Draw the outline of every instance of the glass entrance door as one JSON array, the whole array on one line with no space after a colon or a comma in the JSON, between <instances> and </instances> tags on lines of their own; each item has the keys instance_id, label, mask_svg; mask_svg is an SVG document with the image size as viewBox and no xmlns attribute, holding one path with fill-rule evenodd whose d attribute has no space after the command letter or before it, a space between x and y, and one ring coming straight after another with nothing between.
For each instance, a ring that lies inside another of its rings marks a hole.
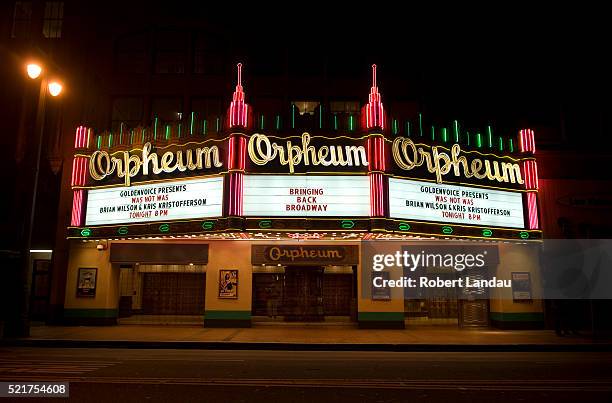
<instances>
[{"instance_id":1,"label":"glass entrance door","mask_svg":"<svg viewBox=\"0 0 612 403\"><path fill-rule=\"evenodd\" d=\"M285 271L285 286L284 299L285 321L324 321L323 290L323 268L319 266L288 266Z\"/></svg>"}]
</instances>

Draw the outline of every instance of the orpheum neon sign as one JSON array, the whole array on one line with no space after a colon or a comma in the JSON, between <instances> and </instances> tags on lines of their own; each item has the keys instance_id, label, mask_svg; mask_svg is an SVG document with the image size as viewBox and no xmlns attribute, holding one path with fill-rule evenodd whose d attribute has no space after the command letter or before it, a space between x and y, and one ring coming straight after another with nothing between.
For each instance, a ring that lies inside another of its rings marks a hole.
<instances>
[{"instance_id":1,"label":"orpheum neon sign","mask_svg":"<svg viewBox=\"0 0 612 403\"><path fill-rule=\"evenodd\" d=\"M305 166L346 166L367 167L368 165L366 148L361 145L323 145L319 146L311 145L311 137L309 133L303 133L301 137L301 144L295 144L290 140L285 141L283 145L273 142L264 134L254 134L250 137L248 145L248 152L250 159L254 164L262 166L267 164L272 161L277 160L283 166L288 166L290 174L295 172L295 167L301 164Z\"/></svg>"},{"instance_id":2,"label":"orpheum neon sign","mask_svg":"<svg viewBox=\"0 0 612 403\"><path fill-rule=\"evenodd\" d=\"M425 166L428 172L434 174L438 183L443 183L443 177L451 173L458 177L462 176L466 178L485 179L500 182L524 184L519 163L476 158L467 159L459 144L454 144L451 148L449 153L441 150L445 147L416 145L410 138L398 137L393 142L392 148L393 158L396 164L400 169L408 171L418 167Z\"/></svg>"},{"instance_id":3,"label":"orpheum neon sign","mask_svg":"<svg viewBox=\"0 0 612 403\"><path fill-rule=\"evenodd\" d=\"M151 152L152 146L148 141L143 147L141 155L132 154L128 151L119 152L120 157L116 157L106 151L98 150L91 155L89 163L89 174L95 180L100 181L114 174L120 178L124 178L125 186L130 186L131 178L141 174L144 175L166 173L192 171L215 167L218 168L223 166L220 157L220 152L217 146L205 147L199 147L192 149L169 151L159 155L155 152Z\"/></svg>"}]
</instances>

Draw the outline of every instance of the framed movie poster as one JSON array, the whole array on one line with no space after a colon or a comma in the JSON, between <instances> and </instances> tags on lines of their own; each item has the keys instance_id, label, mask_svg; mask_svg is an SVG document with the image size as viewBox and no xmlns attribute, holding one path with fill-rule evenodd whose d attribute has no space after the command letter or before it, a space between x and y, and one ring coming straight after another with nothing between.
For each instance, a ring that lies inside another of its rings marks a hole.
<instances>
[{"instance_id":1,"label":"framed movie poster","mask_svg":"<svg viewBox=\"0 0 612 403\"><path fill-rule=\"evenodd\" d=\"M530 272L512 272L511 275L512 293L514 301L531 301L532 297L531 293L531 289Z\"/></svg>"},{"instance_id":2,"label":"framed movie poster","mask_svg":"<svg viewBox=\"0 0 612 403\"><path fill-rule=\"evenodd\" d=\"M219 298L230 299L237 299L238 283L238 269L221 269L219 273Z\"/></svg>"},{"instance_id":3,"label":"framed movie poster","mask_svg":"<svg viewBox=\"0 0 612 403\"><path fill-rule=\"evenodd\" d=\"M77 285L77 297L95 297L96 289L97 272L97 268L79 268L78 272Z\"/></svg>"}]
</instances>

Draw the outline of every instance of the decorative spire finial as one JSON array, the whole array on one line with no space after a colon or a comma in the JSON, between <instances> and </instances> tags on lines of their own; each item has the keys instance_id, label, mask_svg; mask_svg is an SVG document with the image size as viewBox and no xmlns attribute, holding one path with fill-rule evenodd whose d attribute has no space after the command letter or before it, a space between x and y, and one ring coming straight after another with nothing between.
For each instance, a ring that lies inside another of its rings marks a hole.
<instances>
[{"instance_id":1,"label":"decorative spire finial","mask_svg":"<svg viewBox=\"0 0 612 403\"><path fill-rule=\"evenodd\" d=\"M376 64L372 64L372 79L373 77L372 83L373 81L372 87L375 88L376 88Z\"/></svg>"},{"instance_id":2,"label":"decorative spire finial","mask_svg":"<svg viewBox=\"0 0 612 403\"><path fill-rule=\"evenodd\" d=\"M377 87L377 82L376 71L377 67L376 64L372 64L372 85L369 96L369 102L362 108L362 123L365 128L368 129L375 127L385 128L385 116L380 94Z\"/></svg>"},{"instance_id":3,"label":"decorative spire finial","mask_svg":"<svg viewBox=\"0 0 612 403\"><path fill-rule=\"evenodd\" d=\"M237 83L230 106L228 113L229 117L229 127L239 126L246 127L247 125L248 106L245 102L245 94L242 85L242 63L237 63Z\"/></svg>"}]
</instances>

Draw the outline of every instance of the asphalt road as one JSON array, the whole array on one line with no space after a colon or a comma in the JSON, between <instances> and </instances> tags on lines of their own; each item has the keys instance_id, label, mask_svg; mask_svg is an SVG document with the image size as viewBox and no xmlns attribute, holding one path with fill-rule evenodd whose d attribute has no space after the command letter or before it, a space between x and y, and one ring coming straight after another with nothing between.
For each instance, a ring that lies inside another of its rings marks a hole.
<instances>
[{"instance_id":1,"label":"asphalt road","mask_svg":"<svg viewBox=\"0 0 612 403\"><path fill-rule=\"evenodd\" d=\"M260 401L265 402L405 402L409 401L478 402L612 402L612 353L525 353L357 352L334 352L179 350L20 348L0 348L0 381L70 381L70 401L97 402L234 402ZM64 401L64 399L20 398L19 402Z\"/></svg>"}]
</instances>

